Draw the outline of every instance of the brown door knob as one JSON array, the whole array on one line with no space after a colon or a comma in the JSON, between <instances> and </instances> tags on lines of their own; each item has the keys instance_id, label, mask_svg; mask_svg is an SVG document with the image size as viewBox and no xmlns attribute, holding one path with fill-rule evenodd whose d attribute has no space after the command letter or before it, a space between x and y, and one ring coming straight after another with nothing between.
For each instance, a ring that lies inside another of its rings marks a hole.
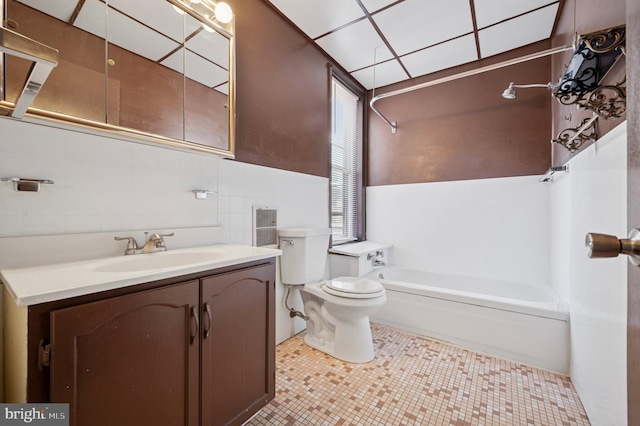
<instances>
[{"instance_id":1,"label":"brown door knob","mask_svg":"<svg viewBox=\"0 0 640 426\"><path fill-rule=\"evenodd\" d=\"M601 258L616 257L620 254L630 255L630 260L635 266L640 266L640 230L636 229L632 229L629 234L629 239L619 239L615 236L596 233L587 233L585 240L585 245L587 249L587 256L590 258Z\"/></svg>"}]
</instances>

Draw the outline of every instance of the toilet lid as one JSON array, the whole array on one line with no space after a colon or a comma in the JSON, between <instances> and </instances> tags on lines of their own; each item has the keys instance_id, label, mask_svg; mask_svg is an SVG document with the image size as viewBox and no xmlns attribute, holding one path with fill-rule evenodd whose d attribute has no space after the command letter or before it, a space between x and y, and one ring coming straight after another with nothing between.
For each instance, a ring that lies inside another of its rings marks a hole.
<instances>
[{"instance_id":1,"label":"toilet lid","mask_svg":"<svg viewBox=\"0 0 640 426\"><path fill-rule=\"evenodd\" d=\"M384 294L384 287L379 282L369 279L354 277L339 277L325 282L323 288L326 292L340 297L353 298L373 298Z\"/></svg>"}]
</instances>

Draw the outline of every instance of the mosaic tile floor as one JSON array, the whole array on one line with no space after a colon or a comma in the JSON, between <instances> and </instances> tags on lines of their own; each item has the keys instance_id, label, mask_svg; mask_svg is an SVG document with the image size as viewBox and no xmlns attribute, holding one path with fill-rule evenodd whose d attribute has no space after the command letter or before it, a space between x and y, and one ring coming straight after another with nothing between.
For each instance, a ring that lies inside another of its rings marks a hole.
<instances>
[{"instance_id":1,"label":"mosaic tile floor","mask_svg":"<svg viewBox=\"0 0 640 426\"><path fill-rule=\"evenodd\" d=\"M276 348L276 398L246 424L251 425L461 425L590 425L584 409L568 377L477 353L394 329L372 324L376 358L367 364L352 364L340 361L306 346L301 334L284 342Z\"/></svg>"}]
</instances>

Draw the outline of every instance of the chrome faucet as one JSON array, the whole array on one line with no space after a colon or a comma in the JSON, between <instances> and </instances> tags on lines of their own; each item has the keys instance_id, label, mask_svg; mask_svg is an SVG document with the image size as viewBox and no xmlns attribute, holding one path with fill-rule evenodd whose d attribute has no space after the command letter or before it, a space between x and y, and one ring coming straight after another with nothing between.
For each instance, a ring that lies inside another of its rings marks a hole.
<instances>
[{"instance_id":1,"label":"chrome faucet","mask_svg":"<svg viewBox=\"0 0 640 426\"><path fill-rule=\"evenodd\" d=\"M161 251L166 251L167 249L165 245L163 237L173 236L174 233L167 234L163 234L153 233L148 238L144 246L139 253L151 253ZM145 231L145 237L147 234Z\"/></svg>"},{"instance_id":2,"label":"chrome faucet","mask_svg":"<svg viewBox=\"0 0 640 426\"><path fill-rule=\"evenodd\" d=\"M167 250L163 237L174 236L174 233L165 234L153 233L147 238L148 231L145 234L146 242L142 249L139 248L137 242L134 237L114 237L114 241L127 240L128 242L124 255L144 254L158 252Z\"/></svg>"},{"instance_id":3,"label":"chrome faucet","mask_svg":"<svg viewBox=\"0 0 640 426\"><path fill-rule=\"evenodd\" d=\"M367 256L367 260L371 260L372 266L385 266L385 262L380 259L384 257L384 252L379 250L374 254L370 252Z\"/></svg>"}]
</instances>

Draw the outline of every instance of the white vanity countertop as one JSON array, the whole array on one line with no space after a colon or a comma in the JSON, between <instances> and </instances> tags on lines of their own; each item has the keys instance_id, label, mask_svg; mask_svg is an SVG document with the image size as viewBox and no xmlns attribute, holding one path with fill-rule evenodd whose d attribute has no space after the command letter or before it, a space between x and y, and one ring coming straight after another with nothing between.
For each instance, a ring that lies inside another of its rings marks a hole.
<instances>
[{"instance_id":1,"label":"white vanity countertop","mask_svg":"<svg viewBox=\"0 0 640 426\"><path fill-rule=\"evenodd\" d=\"M164 252L112 257L90 260L32 267L0 270L0 277L8 291L18 306L26 306L69 298L187 274L200 272L273 257L281 255L281 251L277 249L227 244L218 244L207 246L170 250Z\"/></svg>"}]
</instances>

